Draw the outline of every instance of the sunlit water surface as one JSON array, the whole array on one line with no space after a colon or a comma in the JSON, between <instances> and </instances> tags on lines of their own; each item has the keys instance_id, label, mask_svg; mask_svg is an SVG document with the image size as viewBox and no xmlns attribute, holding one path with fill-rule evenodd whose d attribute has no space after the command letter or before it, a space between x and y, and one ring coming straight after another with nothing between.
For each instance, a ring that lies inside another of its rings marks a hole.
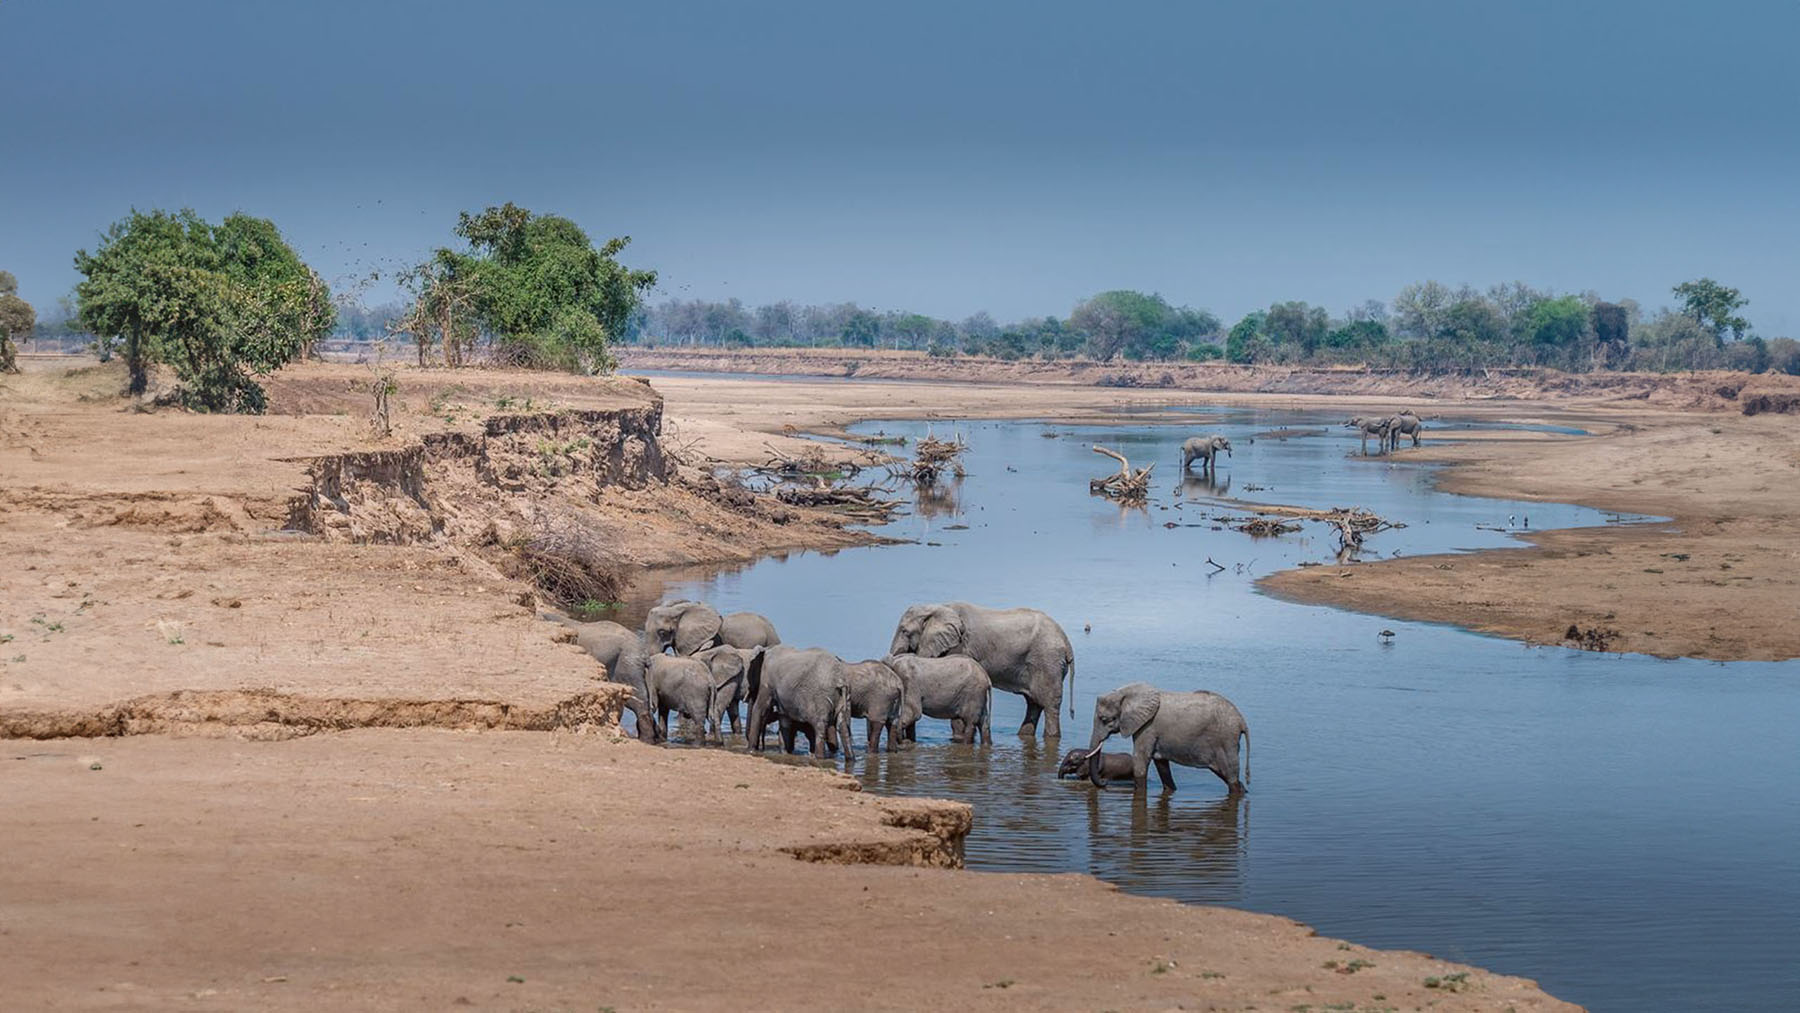
<instances>
[{"instance_id":1,"label":"sunlit water surface","mask_svg":"<svg viewBox=\"0 0 1800 1013\"><path fill-rule=\"evenodd\" d=\"M1042 608L1061 621L1077 648L1076 693L1061 747L1085 745L1093 697L1126 681L1223 692L1240 706L1252 730L1250 795L1233 803L1210 773L1177 767L1178 793L1140 795L1054 779L1055 755L1013 734L1024 711L1019 697L997 694L995 748L951 746L944 721L922 723L920 747L855 761L870 791L968 800L978 815L966 852L971 869L1090 873L1133 892L1283 914L1370 946L1414 949L1540 980L1553 994L1600 1009L1770 1009L1800 1006L1800 664L1722 664L1532 648L1451 628L1287 603L1257 592L1254 578L1309 560L1331 561L1336 540L1322 524L1273 540L1215 528L1214 516L1244 513L1215 497L1315 506L1360 506L1408 526L1372 537L1372 555L1417 554L1517 544L1504 530L1616 523L1627 519L1579 507L1462 497L1435 491L1430 468L1357 457L1357 441L1332 415L1198 410L1188 424L1091 427L1008 422L956 425L970 445L967 478L915 503L913 514L882 530L918 543L766 560L736 571L688 574L650 590L768 613L787 643L824 646L851 660L883 655L900 611L913 602L951 599ZM1149 509L1127 510L1088 495L1087 481L1116 467L1088 449L1097 441L1158 467ZM1180 440L1196 432L1224 432L1236 445L1215 482L1177 479ZM857 428L917 437L926 424L887 421ZM1281 439L1267 434L1282 427L1325 433Z\"/></svg>"}]
</instances>

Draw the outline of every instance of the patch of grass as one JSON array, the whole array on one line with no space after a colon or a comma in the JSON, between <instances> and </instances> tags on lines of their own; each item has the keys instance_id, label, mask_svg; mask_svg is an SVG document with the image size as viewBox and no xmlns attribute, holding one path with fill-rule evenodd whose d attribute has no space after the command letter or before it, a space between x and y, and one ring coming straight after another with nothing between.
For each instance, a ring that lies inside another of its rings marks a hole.
<instances>
[{"instance_id":1,"label":"patch of grass","mask_svg":"<svg viewBox=\"0 0 1800 1013\"><path fill-rule=\"evenodd\" d=\"M0 634L0 644L12 642L15 638L14 634L7 633L9 634Z\"/></svg>"},{"instance_id":2,"label":"patch of grass","mask_svg":"<svg viewBox=\"0 0 1800 1013\"><path fill-rule=\"evenodd\" d=\"M1200 977L1207 980L1222 979L1226 977L1225 973L1209 970L1201 972Z\"/></svg>"},{"instance_id":3,"label":"patch of grass","mask_svg":"<svg viewBox=\"0 0 1800 1013\"><path fill-rule=\"evenodd\" d=\"M521 976L515 975L509 975L507 979L507 983L523 984L526 979Z\"/></svg>"},{"instance_id":4,"label":"patch of grass","mask_svg":"<svg viewBox=\"0 0 1800 1013\"><path fill-rule=\"evenodd\" d=\"M1174 961L1165 961L1157 959L1152 962L1150 973L1154 975L1159 975L1166 974L1176 966Z\"/></svg>"},{"instance_id":5,"label":"patch of grass","mask_svg":"<svg viewBox=\"0 0 1800 1013\"><path fill-rule=\"evenodd\" d=\"M982 985L983 989L1006 989L1012 987L1016 982L1012 979L1002 979L995 982Z\"/></svg>"},{"instance_id":6,"label":"patch of grass","mask_svg":"<svg viewBox=\"0 0 1800 1013\"><path fill-rule=\"evenodd\" d=\"M592 621L601 618L622 608L624 603L619 601L602 601L590 598L570 606L569 611L572 617L585 622Z\"/></svg>"},{"instance_id":7,"label":"patch of grass","mask_svg":"<svg viewBox=\"0 0 1800 1013\"><path fill-rule=\"evenodd\" d=\"M1423 984L1425 988L1451 992L1460 992L1465 991L1473 987L1473 983L1469 981L1469 975L1466 971L1452 974L1424 978Z\"/></svg>"}]
</instances>

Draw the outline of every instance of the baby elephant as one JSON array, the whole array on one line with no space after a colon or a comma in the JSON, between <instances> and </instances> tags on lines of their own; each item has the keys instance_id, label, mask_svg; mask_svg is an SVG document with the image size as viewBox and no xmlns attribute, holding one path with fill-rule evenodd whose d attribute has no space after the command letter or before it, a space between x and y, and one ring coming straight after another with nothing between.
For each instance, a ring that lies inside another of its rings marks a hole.
<instances>
[{"instance_id":1,"label":"baby elephant","mask_svg":"<svg viewBox=\"0 0 1800 1013\"><path fill-rule=\"evenodd\" d=\"M1072 749L1062 759L1057 772L1059 778L1072 777L1088 777L1097 784L1110 781L1134 781L1133 757L1129 754L1112 752L1097 753L1090 756L1088 750Z\"/></svg>"}]
</instances>

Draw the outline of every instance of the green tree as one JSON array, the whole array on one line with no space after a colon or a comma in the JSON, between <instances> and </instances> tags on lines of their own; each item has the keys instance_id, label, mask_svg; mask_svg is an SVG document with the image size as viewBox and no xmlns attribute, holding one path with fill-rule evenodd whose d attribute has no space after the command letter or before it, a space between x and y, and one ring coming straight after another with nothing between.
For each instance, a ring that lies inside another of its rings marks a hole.
<instances>
[{"instance_id":1,"label":"green tree","mask_svg":"<svg viewBox=\"0 0 1800 1013\"><path fill-rule=\"evenodd\" d=\"M858 308L851 312L845 320L840 335L842 343L846 346L870 348L874 347L880 336L880 319L872 312Z\"/></svg>"},{"instance_id":2,"label":"green tree","mask_svg":"<svg viewBox=\"0 0 1800 1013\"><path fill-rule=\"evenodd\" d=\"M1528 324L1526 328L1530 338L1536 345L1567 349L1577 344L1585 333L1591 313L1587 305L1578 296L1568 295L1563 297L1542 299L1532 305L1527 313Z\"/></svg>"},{"instance_id":3,"label":"green tree","mask_svg":"<svg viewBox=\"0 0 1800 1013\"><path fill-rule=\"evenodd\" d=\"M1233 326L1227 336L1224 356L1233 363L1250 363L1267 360L1274 349L1265 332L1266 314L1262 311L1252 311Z\"/></svg>"},{"instance_id":4,"label":"green tree","mask_svg":"<svg viewBox=\"0 0 1800 1013\"><path fill-rule=\"evenodd\" d=\"M435 254L436 274L467 281L475 316L495 336L503 356L518 364L584 370L606 370L613 364L607 345L623 335L643 293L655 285L655 271L627 269L615 259L630 243L630 237L613 238L596 248L586 233L571 220L555 215L538 215L509 202L475 214L461 213L455 232L471 246L469 254L445 249Z\"/></svg>"},{"instance_id":5,"label":"green tree","mask_svg":"<svg viewBox=\"0 0 1800 1013\"><path fill-rule=\"evenodd\" d=\"M1737 289L1722 285L1709 278L1702 278L1674 286L1673 293L1681 299L1685 311L1697 322L1707 327L1722 341L1725 332L1729 330L1734 338L1740 338L1749 327L1747 319L1736 315L1737 310L1747 305L1748 301Z\"/></svg>"},{"instance_id":6,"label":"green tree","mask_svg":"<svg viewBox=\"0 0 1800 1013\"><path fill-rule=\"evenodd\" d=\"M18 373L15 342L31 334L36 326L36 313L31 305L17 296L17 283L15 277L9 272L0 269L0 373Z\"/></svg>"},{"instance_id":7,"label":"green tree","mask_svg":"<svg viewBox=\"0 0 1800 1013\"><path fill-rule=\"evenodd\" d=\"M96 252L77 251L74 266L86 277L76 287L79 320L106 343L118 342L127 364L133 394L146 390L148 365L160 361L172 366L181 380L181 401L197 410L259 412L264 409L264 392L254 379L292 360L333 327L336 313L325 284L294 254L270 222L237 213L215 227L185 208L179 212L134 212L109 228Z\"/></svg>"},{"instance_id":8,"label":"green tree","mask_svg":"<svg viewBox=\"0 0 1800 1013\"><path fill-rule=\"evenodd\" d=\"M1113 290L1095 295L1077 306L1070 316L1069 326L1086 334L1090 357L1105 363L1127 349L1150 349L1153 339L1160 336L1170 309L1162 297L1129 290Z\"/></svg>"},{"instance_id":9,"label":"green tree","mask_svg":"<svg viewBox=\"0 0 1800 1013\"><path fill-rule=\"evenodd\" d=\"M1263 331L1274 345L1297 350L1299 358L1309 358L1325 343L1330 324L1328 312L1321 307L1310 306L1306 303L1289 301L1272 305L1264 317Z\"/></svg>"}]
</instances>

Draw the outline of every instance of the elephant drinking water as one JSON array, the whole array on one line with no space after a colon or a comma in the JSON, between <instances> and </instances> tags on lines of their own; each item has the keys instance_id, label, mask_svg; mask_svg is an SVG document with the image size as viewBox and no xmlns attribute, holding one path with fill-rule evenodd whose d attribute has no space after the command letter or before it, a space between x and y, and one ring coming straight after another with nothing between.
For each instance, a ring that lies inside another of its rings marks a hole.
<instances>
[{"instance_id":1,"label":"elephant drinking water","mask_svg":"<svg viewBox=\"0 0 1800 1013\"><path fill-rule=\"evenodd\" d=\"M1026 713L1018 733L1034 737L1040 713L1045 715L1045 739L1060 739L1060 709L1063 699L1063 680L1066 675L1072 696L1074 665L1072 646L1063 629L1047 614L1030 608L993 609L962 602L913 605L900 618L889 652L893 655L916 654L924 659L962 654L975 660L987 674L994 688L1026 697Z\"/></svg>"}]
</instances>

